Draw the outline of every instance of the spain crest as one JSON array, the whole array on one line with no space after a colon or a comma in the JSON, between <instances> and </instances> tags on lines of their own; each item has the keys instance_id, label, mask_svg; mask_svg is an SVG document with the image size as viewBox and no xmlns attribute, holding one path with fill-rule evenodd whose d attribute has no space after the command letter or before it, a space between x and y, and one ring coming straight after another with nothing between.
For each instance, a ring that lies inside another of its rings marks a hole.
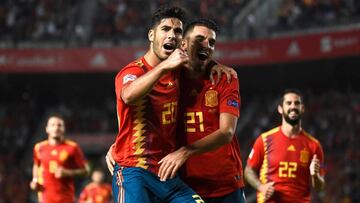
<instances>
[{"instance_id":1,"label":"spain crest","mask_svg":"<svg viewBox=\"0 0 360 203\"><path fill-rule=\"evenodd\" d=\"M63 150L60 152L60 156L59 157L60 161L65 161L67 159L68 155L67 151Z\"/></svg>"},{"instance_id":2,"label":"spain crest","mask_svg":"<svg viewBox=\"0 0 360 203\"><path fill-rule=\"evenodd\" d=\"M214 90L208 90L205 94L205 106L209 107L213 107L218 106L218 92Z\"/></svg>"},{"instance_id":3,"label":"spain crest","mask_svg":"<svg viewBox=\"0 0 360 203\"><path fill-rule=\"evenodd\" d=\"M308 150L304 149L302 151L301 149L300 156L300 162L304 164L307 164L309 161L309 156L310 154Z\"/></svg>"}]
</instances>

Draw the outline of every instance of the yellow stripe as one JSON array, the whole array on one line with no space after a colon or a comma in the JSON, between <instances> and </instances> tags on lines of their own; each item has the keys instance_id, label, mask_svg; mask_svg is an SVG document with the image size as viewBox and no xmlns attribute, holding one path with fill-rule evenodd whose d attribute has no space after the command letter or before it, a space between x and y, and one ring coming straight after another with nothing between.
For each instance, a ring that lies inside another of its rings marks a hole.
<instances>
[{"instance_id":1,"label":"yellow stripe","mask_svg":"<svg viewBox=\"0 0 360 203\"><path fill-rule=\"evenodd\" d=\"M262 193L258 192L257 193L257 203L264 203L265 201L265 197Z\"/></svg>"},{"instance_id":2,"label":"yellow stripe","mask_svg":"<svg viewBox=\"0 0 360 203\"><path fill-rule=\"evenodd\" d=\"M276 127L268 131L261 134L261 135L263 139L270 135L271 135L280 130L280 127Z\"/></svg>"},{"instance_id":3,"label":"yellow stripe","mask_svg":"<svg viewBox=\"0 0 360 203\"><path fill-rule=\"evenodd\" d=\"M66 139L65 142L67 144L72 146L76 146L77 144L77 143L71 140Z\"/></svg>"},{"instance_id":4,"label":"yellow stripe","mask_svg":"<svg viewBox=\"0 0 360 203\"><path fill-rule=\"evenodd\" d=\"M146 125L144 117L145 113L144 110L146 106L146 102L145 99L143 99L137 103L135 108L134 111L135 115L135 119L133 123L134 125L133 129L135 132L132 136L136 138L133 141L135 150L134 155L138 156L137 160L138 162L136 166L139 167L146 169L148 168L148 165L146 161L146 158L142 156L145 149L143 146L145 145L144 141L145 137L143 134L147 131L143 130Z\"/></svg>"},{"instance_id":5,"label":"yellow stripe","mask_svg":"<svg viewBox=\"0 0 360 203\"><path fill-rule=\"evenodd\" d=\"M312 135L305 131L303 131L305 136L307 137L311 140L317 143L319 143L319 141L314 137Z\"/></svg>"},{"instance_id":6,"label":"yellow stripe","mask_svg":"<svg viewBox=\"0 0 360 203\"><path fill-rule=\"evenodd\" d=\"M266 175L268 171L269 164L268 163L268 159L267 148L268 148L266 140L267 140L267 137L279 131L280 127L276 127L262 134L261 135L263 141L264 147L264 157L263 161L259 174L259 178L261 183L263 184L267 183ZM265 196L259 192L257 194L257 199L258 203L266 202L265 201Z\"/></svg>"}]
</instances>

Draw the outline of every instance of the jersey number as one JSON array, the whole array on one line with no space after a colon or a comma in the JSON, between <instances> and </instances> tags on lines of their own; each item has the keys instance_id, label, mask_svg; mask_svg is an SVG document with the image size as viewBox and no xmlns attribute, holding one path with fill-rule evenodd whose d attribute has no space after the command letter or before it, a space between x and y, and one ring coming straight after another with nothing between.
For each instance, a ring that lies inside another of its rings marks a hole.
<instances>
[{"instance_id":1,"label":"jersey number","mask_svg":"<svg viewBox=\"0 0 360 203\"><path fill-rule=\"evenodd\" d=\"M196 118L198 119L199 127L199 132L204 132L203 116L203 112L188 112L186 113L187 121L186 119L186 124L195 124L196 122ZM196 128L191 128L186 125L186 132L196 132Z\"/></svg>"},{"instance_id":2,"label":"jersey number","mask_svg":"<svg viewBox=\"0 0 360 203\"><path fill-rule=\"evenodd\" d=\"M279 177L282 177L295 178L296 176L295 172L297 171L297 163L295 162L280 162L279 165Z\"/></svg>"},{"instance_id":3,"label":"jersey number","mask_svg":"<svg viewBox=\"0 0 360 203\"><path fill-rule=\"evenodd\" d=\"M171 103L167 103L162 106L166 109L163 111L162 112L162 124L164 125L174 123L176 122L176 116L177 102L169 102Z\"/></svg>"}]
</instances>

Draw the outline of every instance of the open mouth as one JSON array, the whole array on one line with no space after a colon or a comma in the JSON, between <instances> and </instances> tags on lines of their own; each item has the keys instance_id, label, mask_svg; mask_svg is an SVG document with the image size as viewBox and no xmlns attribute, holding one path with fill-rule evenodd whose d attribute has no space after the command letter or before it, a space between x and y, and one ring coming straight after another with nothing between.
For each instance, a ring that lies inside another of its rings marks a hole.
<instances>
[{"instance_id":1,"label":"open mouth","mask_svg":"<svg viewBox=\"0 0 360 203\"><path fill-rule=\"evenodd\" d=\"M199 51L197 54L198 58L202 61L205 61L209 56L209 54L205 51L201 50L203 51Z\"/></svg>"},{"instance_id":2,"label":"open mouth","mask_svg":"<svg viewBox=\"0 0 360 203\"><path fill-rule=\"evenodd\" d=\"M175 44L167 43L163 45L164 49L167 49L165 50L171 51L175 50Z\"/></svg>"}]
</instances>

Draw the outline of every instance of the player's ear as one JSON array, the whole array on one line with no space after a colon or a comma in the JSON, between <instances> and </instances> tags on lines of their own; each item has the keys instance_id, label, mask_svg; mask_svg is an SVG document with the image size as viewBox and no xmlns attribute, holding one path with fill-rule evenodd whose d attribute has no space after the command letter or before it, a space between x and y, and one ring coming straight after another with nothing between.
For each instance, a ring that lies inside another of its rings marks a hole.
<instances>
[{"instance_id":1,"label":"player's ear","mask_svg":"<svg viewBox=\"0 0 360 203\"><path fill-rule=\"evenodd\" d=\"M305 112L305 108L304 104L301 104L300 109L301 113L303 114Z\"/></svg>"},{"instance_id":2,"label":"player's ear","mask_svg":"<svg viewBox=\"0 0 360 203\"><path fill-rule=\"evenodd\" d=\"M283 113L283 109L281 105L278 105L278 113L282 115Z\"/></svg>"},{"instance_id":3,"label":"player's ear","mask_svg":"<svg viewBox=\"0 0 360 203\"><path fill-rule=\"evenodd\" d=\"M187 44L185 39L183 39L182 38L180 47L182 50L186 50L187 48Z\"/></svg>"},{"instance_id":4,"label":"player's ear","mask_svg":"<svg viewBox=\"0 0 360 203\"><path fill-rule=\"evenodd\" d=\"M154 40L154 30L152 29L151 28L148 32L148 40L151 42L155 41Z\"/></svg>"}]
</instances>

